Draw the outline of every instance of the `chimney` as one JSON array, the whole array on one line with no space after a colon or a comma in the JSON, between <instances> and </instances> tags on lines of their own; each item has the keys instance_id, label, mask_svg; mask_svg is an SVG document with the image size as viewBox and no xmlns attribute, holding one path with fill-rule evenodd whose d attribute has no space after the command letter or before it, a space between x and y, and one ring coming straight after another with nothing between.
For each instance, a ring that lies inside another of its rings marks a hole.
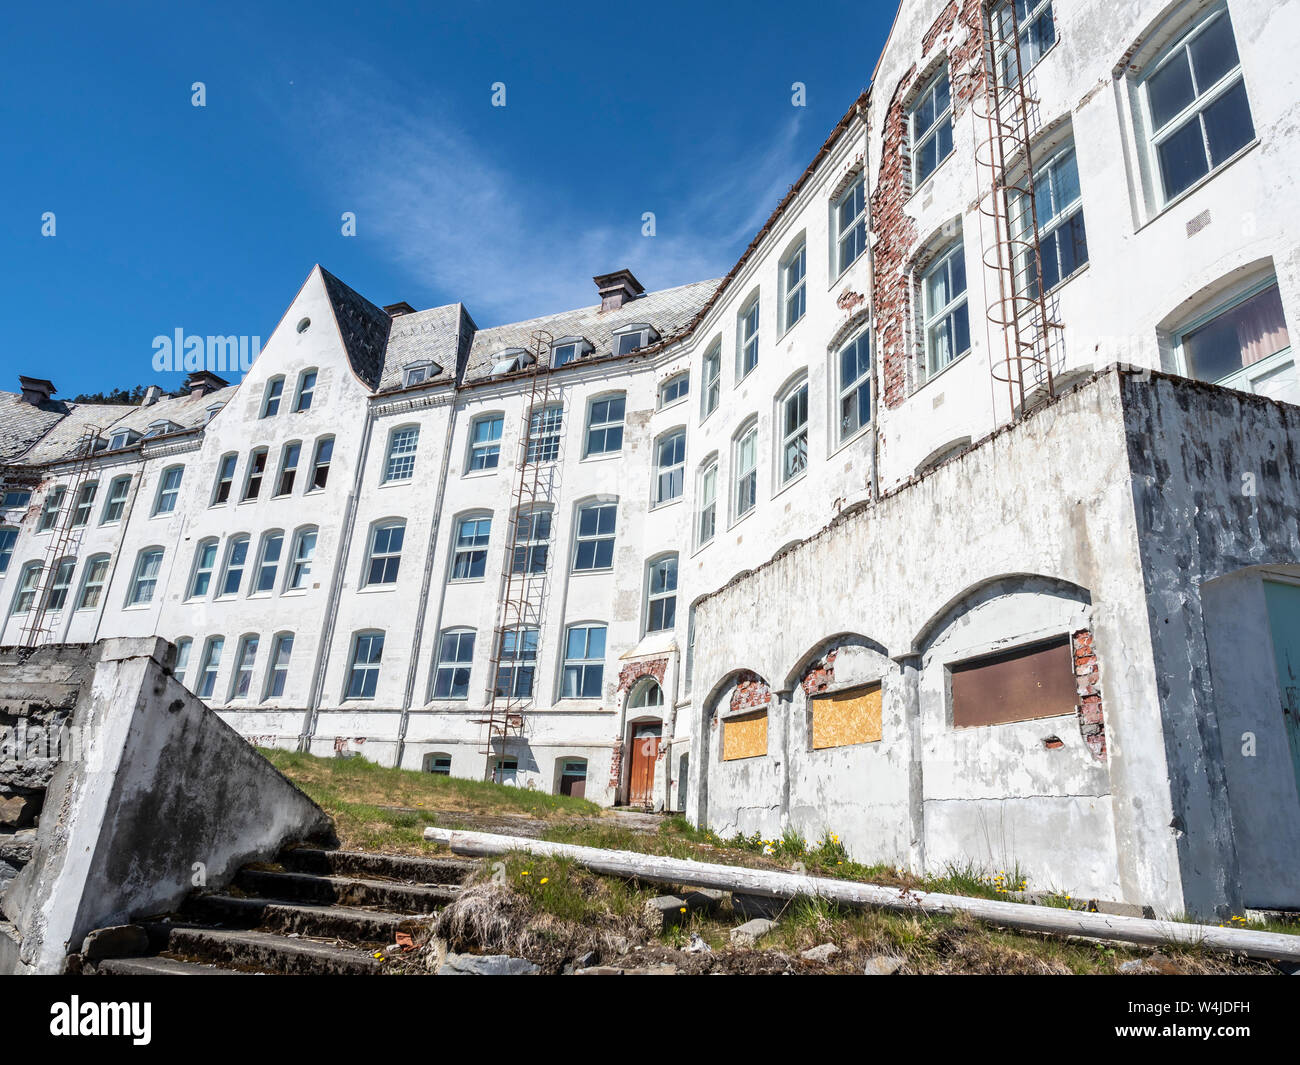
<instances>
[{"instance_id":1,"label":"chimney","mask_svg":"<svg viewBox=\"0 0 1300 1065\"><path fill-rule=\"evenodd\" d=\"M393 318L406 314L414 313L415 309L410 304L405 301L401 301L384 306L383 310Z\"/></svg>"},{"instance_id":2,"label":"chimney","mask_svg":"<svg viewBox=\"0 0 1300 1065\"><path fill-rule=\"evenodd\" d=\"M228 386L229 382L212 372L200 370L190 373L185 380L183 387L190 397L202 396Z\"/></svg>"},{"instance_id":3,"label":"chimney","mask_svg":"<svg viewBox=\"0 0 1300 1065\"><path fill-rule=\"evenodd\" d=\"M163 394L163 389L157 385L151 385L146 388L140 404L141 407L147 407L153 405L160 399Z\"/></svg>"},{"instance_id":4,"label":"chimney","mask_svg":"<svg viewBox=\"0 0 1300 1065\"><path fill-rule=\"evenodd\" d=\"M629 270L623 269L604 275L599 275L593 278L601 297L601 311L615 310L643 294L645 289Z\"/></svg>"},{"instance_id":5,"label":"chimney","mask_svg":"<svg viewBox=\"0 0 1300 1065\"><path fill-rule=\"evenodd\" d=\"M32 405L37 406L50 401L51 395L57 391L51 380L32 378L20 375L19 380L23 401Z\"/></svg>"}]
</instances>

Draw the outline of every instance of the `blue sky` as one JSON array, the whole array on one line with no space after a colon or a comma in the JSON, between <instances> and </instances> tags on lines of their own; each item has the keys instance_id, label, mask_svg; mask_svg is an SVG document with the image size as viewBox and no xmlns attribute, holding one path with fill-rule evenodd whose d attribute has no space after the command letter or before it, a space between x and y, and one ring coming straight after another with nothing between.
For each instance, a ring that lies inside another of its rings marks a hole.
<instances>
[{"instance_id":1,"label":"blue sky","mask_svg":"<svg viewBox=\"0 0 1300 1065\"><path fill-rule=\"evenodd\" d=\"M721 4L561 5L464 1L412 4L315 1L309 4L57 3L11 6L0 51L0 121L5 209L0 214L0 298L5 320L2 389L16 390L18 372L51 377L63 396L142 383L179 384L150 367L155 335L269 335L315 261L378 304L406 300L418 309L462 299L481 327L592 304L591 275L629 266L651 290L724 274L868 80L894 14L893 0ZM791 84L805 82L807 107L791 106ZM655 212L656 236L642 237L642 214ZM207 106L193 107L191 85L204 82ZM491 106L495 82L506 84L506 107ZM356 236L341 235L345 210L356 215ZM42 214L54 211L56 234L42 237Z\"/></svg>"}]
</instances>

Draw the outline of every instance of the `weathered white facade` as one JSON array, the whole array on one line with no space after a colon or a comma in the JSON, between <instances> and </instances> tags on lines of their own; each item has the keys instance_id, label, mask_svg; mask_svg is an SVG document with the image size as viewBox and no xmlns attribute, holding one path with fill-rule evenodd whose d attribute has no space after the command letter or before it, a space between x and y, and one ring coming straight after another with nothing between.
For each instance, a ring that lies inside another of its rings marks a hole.
<instances>
[{"instance_id":1,"label":"weathered white facade","mask_svg":"<svg viewBox=\"0 0 1300 1065\"><path fill-rule=\"evenodd\" d=\"M1170 909L1297 905L1296 842L1268 811L1300 809L1285 700L1286 584L1300 553L1289 502L1298 383L1289 330L1300 318L1300 241L1289 193L1300 185L1300 95L1288 56L1300 40L1300 4L1018 0L1042 270L1057 385L1077 385L1100 366L1123 365L1022 418L990 371L1003 339L985 313L997 296L981 163L981 0L904 0L871 83L725 279L646 294L629 274L602 275L599 306L481 330L463 306L381 309L316 267L242 382L129 409L58 404L36 380L0 402L7 509L0 511L0 644L159 634L180 644L184 682L251 740L475 777L491 768L523 785L680 809L720 830L838 832L857 856L937 869L949 861L1018 862L1042 885ZM537 636L518 636L528 706L522 743L488 749L484 718L532 376L524 352L539 329L555 340L542 362L561 419L536 422L550 488L528 561L548 577ZM980 704L979 669L1045 647L1027 675L1068 659L1068 690L1038 707ZM79 462L74 446L88 424L112 445ZM1259 399L1150 376L1150 371L1210 381ZM98 484L84 523L71 526L78 491ZM52 524L41 516L59 485L66 499Z\"/></svg>"}]
</instances>

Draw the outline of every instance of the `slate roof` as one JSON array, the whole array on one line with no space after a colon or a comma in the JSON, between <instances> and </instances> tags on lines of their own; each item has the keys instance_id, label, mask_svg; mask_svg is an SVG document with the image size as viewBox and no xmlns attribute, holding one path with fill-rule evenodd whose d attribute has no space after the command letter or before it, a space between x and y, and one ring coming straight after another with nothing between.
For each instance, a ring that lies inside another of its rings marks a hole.
<instances>
[{"instance_id":1,"label":"slate roof","mask_svg":"<svg viewBox=\"0 0 1300 1065\"><path fill-rule=\"evenodd\" d=\"M384 310L367 300L321 267L321 273L346 352L353 369L361 380L373 391L378 386L384 371L386 350L392 319Z\"/></svg>"},{"instance_id":2,"label":"slate roof","mask_svg":"<svg viewBox=\"0 0 1300 1065\"><path fill-rule=\"evenodd\" d=\"M432 360L441 370L427 380L448 383L456 380L459 367L468 349L469 340L476 327L462 304L456 303L421 311L403 314L393 319L386 349L384 364L377 391L381 392L403 387L405 367L414 362Z\"/></svg>"},{"instance_id":3,"label":"slate roof","mask_svg":"<svg viewBox=\"0 0 1300 1065\"><path fill-rule=\"evenodd\" d=\"M70 404L53 400L38 407L24 401L19 393L0 392L0 463L12 462L24 453L67 413Z\"/></svg>"}]
</instances>

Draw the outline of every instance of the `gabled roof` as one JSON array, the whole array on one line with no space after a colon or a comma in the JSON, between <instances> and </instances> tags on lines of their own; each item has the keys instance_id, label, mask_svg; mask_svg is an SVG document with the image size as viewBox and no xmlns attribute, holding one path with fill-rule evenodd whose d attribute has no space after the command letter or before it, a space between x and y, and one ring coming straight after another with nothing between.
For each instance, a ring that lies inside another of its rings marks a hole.
<instances>
[{"instance_id":1,"label":"gabled roof","mask_svg":"<svg viewBox=\"0 0 1300 1065\"><path fill-rule=\"evenodd\" d=\"M372 391L378 387L384 370L386 348L392 321L388 313L360 295L323 268L319 268L347 356L355 373Z\"/></svg>"}]
</instances>

